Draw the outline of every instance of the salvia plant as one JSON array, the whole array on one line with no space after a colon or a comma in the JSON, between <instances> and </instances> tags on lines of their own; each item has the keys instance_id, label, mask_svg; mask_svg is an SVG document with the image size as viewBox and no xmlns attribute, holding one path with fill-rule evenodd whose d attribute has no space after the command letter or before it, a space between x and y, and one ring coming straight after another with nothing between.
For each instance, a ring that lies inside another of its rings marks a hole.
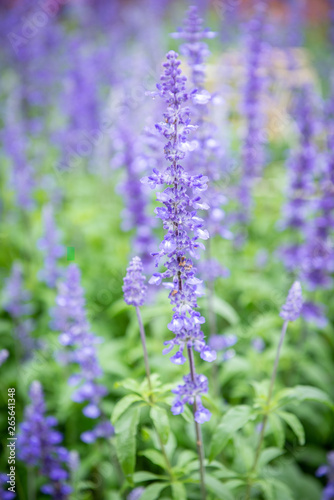
<instances>
[{"instance_id":1,"label":"salvia plant","mask_svg":"<svg viewBox=\"0 0 334 500\"><path fill-rule=\"evenodd\" d=\"M1 409L0 500L65 500L334 500L333 284L334 260L334 106L330 39L333 3L300 1L201 1L189 6L182 0L112 0L55 1L20 0L0 2L1 121L0 336ZM66 241L75 250L66 252Z\"/></svg>"}]
</instances>

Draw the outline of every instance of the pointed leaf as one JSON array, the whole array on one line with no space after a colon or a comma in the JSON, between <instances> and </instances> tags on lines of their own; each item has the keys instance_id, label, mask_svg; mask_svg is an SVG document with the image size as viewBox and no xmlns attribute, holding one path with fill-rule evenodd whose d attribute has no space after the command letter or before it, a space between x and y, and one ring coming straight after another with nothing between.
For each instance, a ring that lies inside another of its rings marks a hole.
<instances>
[{"instance_id":1,"label":"pointed leaf","mask_svg":"<svg viewBox=\"0 0 334 500\"><path fill-rule=\"evenodd\" d=\"M145 488L144 493L140 496L140 500L155 500L160 498L160 494L162 490L166 488L168 485L168 483L154 483Z\"/></svg>"},{"instance_id":2,"label":"pointed leaf","mask_svg":"<svg viewBox=\"0 0 334 500\"><path fill-rule=\"evenodd\" d=\"M234 500L234 497L231 492L226 485L214 477L208 474L206 474L205 479L205 483L209 491L210 491L215 495L215 499L220 500Z\"/></svg>"},{"instance_id":3,"label":"pointed leaf","mask_svg":"<svg viewBox=\"0 0 334 500\"><path fill-rule=\"evenodd\" d=\"M252 412L252 408L246 405L242 405L229 409L223 417L221 422L218 426L216 430L213 435L210 447L209 456L211 462L223 449L233 434L246 425L247 422L255 418L255 416Z\"/></svg>"},{"instance_id":4,"label":"pointed leaf","mask_svg":"<svg viewBox=\"0 0 334 500\"><path fill-rule=\"evenodd\" d=\"M150 416L152 419L157 432L160 436L163 444L167 444L168 439L170 430L170 426L168 416L166 410L158 406L153 406L150 411Z\"/></svg>"},{"instance_id":5,"label":"pointed leaf","mask_svg":"<svg viewBox=\"0 0 334 500\"><path fill-rule=\"evenodd\" d=\"M149 449L141 452L140 453L141 456L144 456L156 465L157 465L163 469L166 469L166 463L164 458L161 452L158 451L153 449Z\"/></svg>"},{"instance_id":6,"label":"pointed leaf","mask_svg":"<svg viewBox=\"0 0 334 500\"><path fill-rule=\"evenodd\" d=\"M303 426L299 419L293 414L288 412L283 411L279 411L278 414L288 425L292 430L294 432L298 439L299 444L302 446L305 444L305 434Z\"/></svg>"},{"instance_id":7,"label":"pointed leaf","mask_svg":"<svg viewBox=\"0 0 334 500\"><path fill-rule=\"evenodd\" d=\"M280 449L275 447L269 447L262 451L259 459L258 466L260 469L265 466L269 463L274 459L280 456L285 452Z\"/></svg>"},{"instance_id":8,"label":"pointed leaf","mask_svg":"<svg viewBox=\"0 0 334 500\"><path fill-rule=\"evenodd\" d=\"M269 421L272 432L273 432L276 443L279 448L283 448L283 447L285 440L285 435L283 426L281 421L279 417L274 413L270 413L269 416Z\"/></svg>"},{"instance_id":9,"label":"pointed leaf","mask_svg":"<svg viewBox=\"0 0 334 500\"><path fill-rule=\"evenodd\" d=\"M173 500L187 500L187 496L185 487L182 483L178 482L173 482L171 485L172 490Z\"/></svg>"},{"instance_id":10,"label":"pointed leaf","mask_svg":"<svg viewBox=\"0 0 334 500\"><path fill-rule=\"evenodd\" d=\"M318 402L324 404L328 406L334 411L334 405L327 394L323 391L317 388L310 386L304 386L300 385L292 388L284 389L277 394L277 399L282 400L287 399L286 403L291 401L292 402L313 401Z\"/></svg>"},{"instance_id":11,"label":"pointed leaf","mask_svg":"<svg viewBox=\"0 0 334 500\"><path fill-rule=\"evenodd\" d=\"M121 399L115 406L113 411L111 420L114 425L120 417L132 404L141 400L140 396L139 396L135 394L129 394Z\"/></svg>"},{"instance_id":12,"label":"pointed leaf","mask_svg":"<svg viewBox=\"0 0 334 500\"><path fill-rule=\"evenodd\" d=\"M139 422L140 408L136 407L129 410L125 416L118 420L115 430L116 434L116 438L115 443L117 456L125 476L131 481L132 475L134 471L136 459L136 438L138 423Z\"/></svg>"}]
</instances>

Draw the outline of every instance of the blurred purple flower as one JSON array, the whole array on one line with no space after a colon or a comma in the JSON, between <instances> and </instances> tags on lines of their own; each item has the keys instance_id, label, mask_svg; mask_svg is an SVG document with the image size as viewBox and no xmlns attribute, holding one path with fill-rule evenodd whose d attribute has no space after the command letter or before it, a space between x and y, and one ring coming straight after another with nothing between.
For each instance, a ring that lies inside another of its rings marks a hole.
<instances>
[{"instance_id":1,"label":"blurred purple flower","mask_svg":"<svg viewBox=\"0 0 334 500\"><path fill-rule=\"evenodd\" d=\"M228 349L230 347L231 347L236 344L237 340L237 336L233 334L221 335L217 334L211 336L209 342L210 347L216 351Z\"/></svg>"},{"instance_id":2,"label":"blurred purple flower","mask_svg":"<svg viewBox=\"0 0 334 500\"><path fill-rule=\"evenodd\" d=\"M9 313L13 320L14 326L14 333L19 342L22 349L22 355L23 359L27 359L32 356L34 349L41 348L41 343L37 340L32 338L31 334L35 327L35 322L26 316L31 314L33 309L30 301L31 297L30 293L24 289L23 276L23 271L20 263L15 262L13 265L10 276L6 279L3 294L3 308Z\"/></svg>"},{"instance_id":3,"label":"blurred purple flower","mask_svg":"<svg viewBox=\"0 0 334 500\"><path fill-rule=\"evenodd\" d=\"M127 497L127 500L139 500L144 492L145 490L145 488L143 487L137 487L131 491Z\"/></svg>"},{"instance_id":4,"label":"blurred purple flower","mask_svg":"<svg viewBox=\"0 0 334 500\"><path fill-rule=\"evenodd\" d=\"M40 280L44 282L51 288L55 286L57 279L62 275L58 265L58 259L64 255L65 249L63 245L59 244L60 234L55 223L53 209L51 205L49 205L43 208L43 213L44 235L38 242L38 248L44 253L44 268L40 271L39 276Z\"/></svg>"},{"instance_id":5,"label":"blurred purple flower","mask_svg":"<svg viewBox=\"0 0 334 500\"><path fill-rule=\"evenodd\" d=\"M261 352L265 349L265 343L263 339L259 337L252 339L252 346L254 349L255 350L260 353Z\"/></svg>"},{"instance_id":6,"label":"blurred purple flower","mask_svg":"<svg viewBox=\"0 0 334 500\"><path fill-rule=\"evenodd\" d=\"M324 328L328 323L328 321L325 312L325 308L322 304L318 304L308 301L303 304L302 312L302 316L307 322L312 323L316 325L320 328Z\"/></svg>"},{"instance_id":7,"label":"blurred purple flower","mask_svg":"<svg viewBox=\"0 0 334 500\"><path fill-rule=\"evenodd\" d=\"M71 347L69 361L79 366L79 372L69 378L68 384L77 386L72 396L72 400L78 403L87 403L82 412L87 418L96 419L102 415L102 421L105 420L101 410L101 400L107 393L106 387L98 383L97 379L101 377L102 371L97 357L96 346L101 341L91 331L86 315L84 293L80 283L81 274L79 269L75 264L71 264L67 269L65 280L59 282L55 309L52 312L52 320L51 325L53 329L61 332L59 340L62 345ZM110 437L113 433L113 427L109 425L102 426L98 424L92 431L87 431L81 435L81 439L86 442L93 442L98 437Z\"/></svg>"},{"instance_id":8,"label":"blurred purple flower","mask_svg":"<svg viewBox=\"0 0 334 500\"><path fill-rule=\"evenodd\" d=\"M242 151L242 171L237 192L240 208L236 216L236 221L245 224L250 218L250 214L252 206L252 188L255 180L261 173L264 163L264 111L262 95L264 91L264 82L263 69L265 53L264 33L266 24L265 23L267 8L267 1L257 0L255 4L256 11L254 17L249 21L247 37L246 41L247 47L245 66L246 66L246 83L244 91L243 103L243 107L242 111L245 117L246 123L246 129Z\"/></svg>"},{"instance_id":9,"label":"blurred purple flower","mask_svg":"<svg viewBox=\"0 0 334 500\"><path fill-rule=\"evenodd\" d=\"M302 291L300 283L301 282L295 281L289 290L287 298L285 303L281 309L280 316L286 321L294 321L299 318L302 310L303 304Z\"/></svg>"},{"instance_id":10,"label":"blurred purple flower","mask_svg":"<svg viewBox=\"0 0 334 500\"><path fill-rule=\"evenodd\" d=\"M129 305L138 306L142 306L144 303L146 298L147 286L145 285L146 277L142 274L143 270L141 259L138 257L134 257L131 261L127 269L127 273L124 279L124 284L123 289L125 302Z\"/></svg>"},{"instance_id":11,"label":"blurred purple flower","mask_svg":"<svg viewBox=\"0 0 334 500\"><path fill-rule=\"evenodd\" d=\"M65 467L68 467L69 455L68 450L58 445L62 442L62 434L53 428L57 425L57 421L54 417L45 415L45 404L41 383L35 380L31 385L29 394L31 403L25 410L24 421L20 424L19 429L17 445L19 458L28 466L37 467L40 474L48 480L47 484L41 487L41 492L58 500L66 500L73 489L66 483L69 475Z\"/></svg>"},{"instance_id":12,"label":"blurred purple flower","mask_svg":"<svg viewBox=\"0 0 334 500\"><path fill-rule=\"evenodd\" d=\"M318 468L316 472L316 476L319 477L326 476L328 481L326 486L323 491L322 496L322 500L334 500L334 451L332 451L327 454L327 459L328 465L323 465Z\"/></svg>"},{"instance_id":13,"label":"blurred purple flower","mask_svg":"<svg viewBox=\"0 0 334 500\"><path fill-rule=\"evenodd\" d=\"M6 349L1 349L0 352L0 366L8 359L9 355L9 351Z\"/></svg>"},{"instance_id":14,"label":"blurred purple flower","mask_svg":"<svg viewBox=\"0 0 334 500\"><path fill-rule=\"evenodd\" d=\"M0 473L0 499L3 500L11 500L15 498L16 494L10 491L8 491L8 486L10 485L6 482L10 480L8 475L4 473Z\"/></svg>"}]
</instances>

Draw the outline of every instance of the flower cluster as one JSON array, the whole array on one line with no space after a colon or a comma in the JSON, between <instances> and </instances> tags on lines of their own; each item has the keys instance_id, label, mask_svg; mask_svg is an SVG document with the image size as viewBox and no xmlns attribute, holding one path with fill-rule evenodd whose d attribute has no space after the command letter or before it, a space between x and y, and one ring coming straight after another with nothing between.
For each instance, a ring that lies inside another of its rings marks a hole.
<instances>
[{"instance_id":1,"label":"flower cluster","mask_svg":"<svg viewBox=\"0 0 334 500\"><path fill-rule=\"evenodd\" d=\"M44 267L39 274L39 278L51 288L55 286L57 280L61 274L57 261L64 253L64 249L63 245L59 244L60 233L57 229L54 218L53 208L49 205L44 208L43 212L44 236L38 241L38 248L44 253Z\"/></svg>"},{"instance_id":2,"label":"flower cluster","mask_svg":"<svg viewBox=\"0 0 334 500\"><path fill-rule=\"evenodd\" d=\"M14 332L16 337L19 341L23 352L23 358L27 358L30 357L34 349L39 347L39 343L32 338L31 334L35 327L34 322L31 318L27 317L32 314L32 305L30 302L31 297L29 292L24 289L22 266L18 263L14 263L10 276L6 279L3 295L3 308L9 313L13 320L14 324Z\"/></svg>"},{"instance_id":3,"label":"flower cluster","mask_svg":"<svg viewBox=\"0 0 334 500\"><path fill-rule=\"evenodd\" d=\"M72 396L74 402L87 404L83 409L83 413L87 418L96 419L101 416L101 398L107 394L107 388L96 381L103 374L97 357L96 346L100 341L91 331L86 315L84 294L80 282L80 270L75 264L71 264L67 270L65 280L59 283L55 310L52 311L52 328L61 332L59 340L62 345L69 348L68 361L78 365L80 372L70 377L69 384L78 386ZM93 442L99 437L110 437L113 433L113 428L107 419L103 418L92 431L83 432L81 439L86 442Z\"/></svg>"},{"instance_id":4,"label":"flower cluster","mask_svg":"<svg viewBox=\"0 0 334 500\"><path fill-rule=\"evenodd\" d=\"M246 63L246 83L244 91L243 111L246 122L246 130L242 152L242 173L237 193L241 209L236 216L238 222L245 223L249 220L250 212L252 205L252 188L255 179L261 172L264 161L264 111L261 97L263 93L265 79L263 75L263 67L265 52L264 36L265 18L267 7L266 1L258 1L256 4L256 13L249 23L248 30Z\"/></svg>"},{"instance_id":5,"label":"flower cluster","mask_svg":"<svg viewBox=\"0 0 334 500\"><path fill-rule=\"evenodd\" d=\"M71 492L71 488L66 482L68 478L68 471L66 470L69 460L69 454L66 448L59 446L62 440L62 434L53 428L57 425L57 420L52 416L46 416L46 411L42 387L38 381L34 381L31 385L29 395L32 403L25 409L24 421L19 425L18 442L18 457L29 466L37 467L41 475L49 480L41 489L42 493L49 495L56 500L66 500Z\"/></svg>"},{"instance_id":6,"label":"flower cluster","mask_svg":"<svg viewBox=\"0 0 334 500\"><path fill-rule=\"evenodd\" d=\"M165 342L164 354L177 347L179 351L170 359L176 364L183 364L186 360L183 354L185 346L188 350L193 348L200 353L201 358L207 361L213 361L217 355L205 342L201 326L206 321L197 310L197 298L201 293L199 287L202 281L197 278L192 258L198 258L198 249L205 246L198 240L209 238L208 230L204 229L203 219L197 217L197 209L209 209L208 205L201 200L199 195L207 188L207 178L201 174L189 175L178 162L183 159L187 150L187 136L194 128L190 123L190 110L183 105L189 98L185 85L186 79L182 74L177 54L172 51L167 54L164 74L161 78L161 84L157 84L158 94L167 102L167 110L164 114L164 122L157 124L157 128L167 141L165 148L165 157L169 164L163 171L153 170L153 174L142 180L154 189L158 185L166 184L167 188L162 192L157 193L157 200L164 205L154 210L162 221L166 233L160 245L160 251L155 254L157 267L162 260L166 270L161 273L155 272L148 283L159 285L164 278L172 279L163 285L170 291L169 296L174 312L172 320L167 327L176 335L173 339Z\"/></svg>"},{"instance_id":7,"label":"flower cluster","mask_svg":"<svg viewBox=\"0 0 334 500\"><path fill-rule=\"evenodd\" d=\"M144 304L146 297L147 287L145 284L146 277L142 274L143 270L143 266L140 258L136 256L131 261L127 269L127 273L124 279L124 284L123 289L125 302L129 305L135 306L136 307L141 306Z\"/></svg>"},{"instance_id":8,"label":"flower cluster","mask_svg":"<svg viewBox=\"0 0 334 500\"><path fill-rule=\"evenodd\" d=\"M303 304L302 291L301 286L299 281L295 281L290 289L285 303L281 309L280 316L286 321L295 321L300 315L302 310Z\"/></svg>"},{"instance_id":9,"label":"flower cluster","mask_svg":"<svg viewBox=\"0 0 334 500\"><path fill-rule=\"evenodd\" d=\"M195 374L195 381L190 374L182 377L185 383L172 390L172 391L176 396L171 410L174 415L178 415L184 411L184 406L186 403L191 404L197 403L194 417L196 422L201 424L211 419L211 413L202 405L201 398L202 395L208 393L208 379L203 375Z\"/></svg>"}]
</instances>

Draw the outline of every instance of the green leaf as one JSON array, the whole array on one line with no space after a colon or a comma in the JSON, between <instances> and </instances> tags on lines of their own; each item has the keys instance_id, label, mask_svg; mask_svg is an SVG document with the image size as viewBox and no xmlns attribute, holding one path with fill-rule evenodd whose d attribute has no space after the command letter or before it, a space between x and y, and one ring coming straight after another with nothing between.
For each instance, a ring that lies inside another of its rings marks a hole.
<instances>
[{"instance_id":1,"label":"green leaf","mask_svg":"<svg viewBox=\"0 0 334 500\"><path fill-rule=\"evenodd\" d=\"M261 481L257 481L256 484L259 485L263 493L265 500L275 500L274 494L274 490L273 486L269 481L265 480L259 480Z\"/></svg>"},{"instance_id":2,"label":"green leaf","mask_svg":"<svg viewBox=\"0 0 334 500\"><path fill-rule=\"evenodd\" d=\"M214 312L222 317L232 325L234 325L240 322L240 319L237 313L233 307L228 303L226 301L215 295L213 298L213 308Z\"/></svg>"},{"instance_id":3,"label":"green leaf","mask_svg":"<svg viewBox=\"0 0 334 500\"><path fill-rule=\"evenodd\" d=\"M283 411L279 411L278 414L288 425L292 430L297 437L299 443L302 447L305 443L305 434L303 426L299 419L293 414L288 412Z\"/></svg>"},{"instance_id":4,"label":"green leaf","mask_svg":"<svg viewBox=\"0 0 334 500\"><path fill-rule=\"evenodd\" d=\"M283 494L279 497L284 499L285 500L293 500L296 498L295 497L290 489L286 484L279 480L275 478L271 478L267 480L269 481L268 482L273 485L277 493L281 493Z\"/></svg>"},{"instance_id":5,"label":"green leaf","mask_svg":"<svg viewBox=\"0 0 334 500\"><path fill-rule=\"evenodd\" d=\"M140 500L155 500L160 498L160 494L162 490L166 488L168 485L168 483L153 483L146 488L140 498Z\"/></svg>"},{"instance_id":6,"label":"green leaf","mask_svg":"<svg viewBox=\"0 0 334 500\"><path fill-rule=\"evenodd\" d=\"M135 392L141 395L140 386L136 380L130 379L126 379L119 382L118 381L115 385L115 387L122 387L133 392Z\"/></svg>"},{"instance_id":7,"label":"green leaf","mask_svg":"<svg viewBox=\"0 0 334 500\"><path fill-rule=\"evenodd\" d=\"M324 404L328 406L334 411L334 405L327 394L323 391L317 388L310 386L297 386L293 388L284 389L278 393L277 398L279 401L283 400L284 404L288 402L292 402L296 403L306 401L313 401L318 402ZM284 402L285 398L288 401Z\"/></svg>"},{"instance_id":8,"label":"green leaf","mask_svg":"<svg viewBox=\"0 0 334 500\"><path fill-rule=\"evenodd\" d=\"M121 399L115 406L113 411L111 420L114 425L120 417L132 404L136 402L141 401L141 399L138 395L134 394L129 394Z\"/></svg>"},{"instance_id":9,"label":"green leaf","mask_svg":"<svg viewBox=\"0 0 334 500\"><path fill-rule=\"evenodd\" d=\"M270 413L268 418L269 420L270 426L274 436L276 443L279 448L283 448L285 440L285 435L283 426L281 421L279 417L274 413Z\"/></svg>"},{"instance_id":10,"label":"green leaf","mask_svg":"<svg viewBox=\"0 0 334 500\"><path fill-rule=\"evenodd\" d=\"M166 410L158 406L153 406L150 411L150 417L151 417L157 432L160 436L163 443L166 445L169 437L170 427L168 416Z\"/></svg>"},{"instance_id":11,"label":"green leaf","mask_svg":"<svg viewBox=\"0 0 334 500\"><path fill-rule=\"evenodd\" d=\"M178 482L174 482L171 484L173 499L176 500L187 500L187 495L185 486L182 483Z\"/></svg>"},{"instance_id":12,"label":"green leaf","mask_svg":"<svg viewBox=\"0 0 334 500\"><path fill-rule=\"evenodd\" d=\"M274 459L280 456L284 453L281 449L274 447L269 447L262 451L259 459L258 466L260 469L266 465Z\"/></svg>"},{"instance_id":13,"label":"green leaf","mask_svg":"<svg viewBox=\"0 0 334 500\"><path fill-rule=\"evenodd\" d=\"M209 460L212 461L223 449L233 434L243 427L249 421L255 418L255 416L252 412L252 408L246 405L242 405L229 409L223 417L221 422L214 433L210 446L209 456Z\"/></svg>"},{"instance_id":14,"label":"green leaf","mask_svg":"<svg viewBox=\"0 0 334 500\"><path fill-rule=\"evenodd\" d=\"M149 449L141 452L140 453L141 456L145 456L148 459L153 463L164 469L166 468L166 463L164 458L161 452L158 451L153 449Z\"/></svg>"},{"instance_id":15,"label":"green leaf","mask_svg":"<svg viewBox=\"0 0 334 500\"><path fill-rule=\"evenodd\" d=\"M209 490L214 494L216 499L223 500L234 500L234 497L231 492L226 485L214 477L208 474L206 474L205 479L205 483L208 489Z\"/></svg>"},{"instance_id":16,"label":"green leaf","mask_svg":"<svg viewBox=\"0 0 334 500\"><path fill-rule=\"evenodd\" d=\"M140 409L141 408L137 407L129 410L125 416L118 421L115 428L116 436L115 444L117 456L125 476L131 480L134 471L136 459L136 434L139 421Z\"/></svg>"},{"instance_id":17,"label":"green leaf","mask_svg":"<svg viewBox=\"0 0 334 500\"><path fill-rule=\"evenodd\" d=\"M152 480L161 478L162 476L157 475L150 472L142 471L138 471L133 474L133 479L134 483L138 483Z\"/></svg>"}]
</instances>

